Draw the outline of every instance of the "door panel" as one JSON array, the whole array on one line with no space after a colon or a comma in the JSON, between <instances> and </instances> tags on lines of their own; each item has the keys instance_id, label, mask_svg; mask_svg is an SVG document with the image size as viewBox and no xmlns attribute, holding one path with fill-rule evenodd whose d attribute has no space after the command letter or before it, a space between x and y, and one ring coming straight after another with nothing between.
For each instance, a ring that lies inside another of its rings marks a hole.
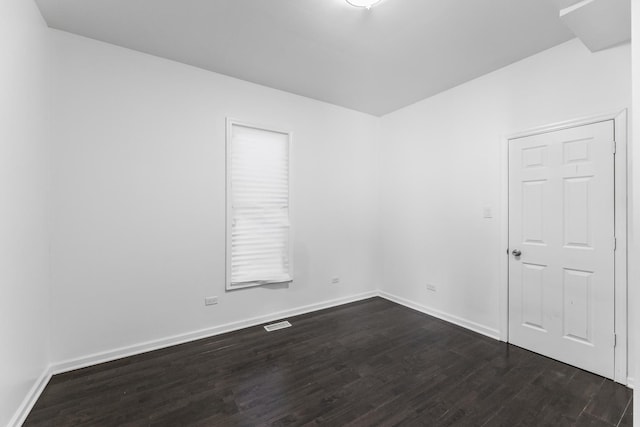
<instances>
[{"instance_id":1,"label":"door panel","mask_svg":"<svg viewBox=\"0 0 640 427\"><path fill-rule=\"evenodd\" d=\"M563 281L564 329L563 333L565 337L575 339L588 344L592 344L592 329L591 325L593 320L591 315L592 297L591 289L593 272L585 271L573 270L565 268Z\"/></svg>"},{"instance_id":2,"label":"door panel","mask_svg":"<svg viewBox=\"0 0 640 427\"><path fill-rule=\"evenodd\" d=\"M509 251L520 250L521 256L509 255L509 341L514 344L596 373L612 379L614 370L614 161L613 147L614 133L613 120L511 140L509 146Z\"/></svg>"},{"instance_id":3,"label":"door panel","mask_svg":"<svg viewBox=\"0 0 640 427\"><path fill-rule=\"evenodd\" d=\"M544 220L543 222L545 188L547 184L547 180L534 180L532 181L523 181L522 186L523 211L522 215L523 229L523 241L529 244L535 244L544 245Z\"/></svg>"},{"instance_id":4,"label":"door panel","mask_svg":"<svg viewBox=\"0 0 640 427\"><path fill-rule=\"evenodd\" d=\"M544 285L544 278L546 266L526 263L523 263L522 268L522 324L526 326L532 327L545 332L543 317L544 309L543 299Z\"/></svg>"}]
</instances>

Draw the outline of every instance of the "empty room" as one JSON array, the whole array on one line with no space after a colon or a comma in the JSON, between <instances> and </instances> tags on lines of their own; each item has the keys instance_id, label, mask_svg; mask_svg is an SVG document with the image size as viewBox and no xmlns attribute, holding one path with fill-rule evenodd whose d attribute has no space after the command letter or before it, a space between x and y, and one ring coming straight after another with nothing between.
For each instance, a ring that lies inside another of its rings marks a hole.
<instances>
[{"instance_id":1,"label":"empty room","mask_svg":"<svg viewBox=\"0 0 640 427\"><path fill-rule=\"evenodd\" d=\"M0 426L632 426L640 411L632 390L638 382L640 247L640 113L640 19L639 0L0 0Z\"/></svg>"}]
</instances>

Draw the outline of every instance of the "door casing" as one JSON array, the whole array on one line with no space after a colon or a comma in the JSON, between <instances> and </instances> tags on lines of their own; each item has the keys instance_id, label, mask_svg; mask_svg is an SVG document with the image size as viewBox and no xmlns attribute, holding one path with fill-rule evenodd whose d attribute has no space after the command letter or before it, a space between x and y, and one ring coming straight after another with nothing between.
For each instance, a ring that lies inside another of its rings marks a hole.
<instances>
[{"instance_id":1,"label":"door casing","mask_svg":"<svg viewBox=\"0 0 640 427\"><path fill-rule=\"evenodd\" d=\"M541 134L609 120L614 120L614 136L616 143L614 190L615 206L615 234L617 241L614 256L615 317L614 326L616 337L616 345L614 349L614 381L625 385L629 383L627 365L628 361L627 278L628 273L627 266L627 138L627 109L619 111L561 122L505 135L502 139L501 156L501 198L500 209L502 221L501 241L502 245L499 299L499 320L500 340L508 343L509 329L509 283L508 279L509 265L508 261L509 235L509 141L516 138Z\"/></svg>"}]
</instances>

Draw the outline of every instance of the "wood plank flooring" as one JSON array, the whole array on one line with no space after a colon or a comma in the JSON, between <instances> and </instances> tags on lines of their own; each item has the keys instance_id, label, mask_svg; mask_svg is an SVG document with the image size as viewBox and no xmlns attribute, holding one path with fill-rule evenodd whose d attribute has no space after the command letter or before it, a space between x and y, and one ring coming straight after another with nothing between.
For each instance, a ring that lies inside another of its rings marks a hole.
<instances>
[{"instance_id":1,"label":"wood plank flooring","mask_svg":"<svg viewBox=\"0 0 640 427\"><path fill-rule=\"evenodd\" d=\"M393 426L632 426L632 391L611 381L510 345L490 339L379 298L368 300L288 319L294 327L268 333L261 327L251 328L54 376L27 419L25 426L292 426L312 425Z\"/></svg>"}]
</instances>

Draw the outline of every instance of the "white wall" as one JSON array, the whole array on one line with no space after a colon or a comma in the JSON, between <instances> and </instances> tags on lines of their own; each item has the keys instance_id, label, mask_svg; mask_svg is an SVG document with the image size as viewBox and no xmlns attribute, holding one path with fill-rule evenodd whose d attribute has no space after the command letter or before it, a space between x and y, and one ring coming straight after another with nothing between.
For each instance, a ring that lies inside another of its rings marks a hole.
<instances>
[{"instance_id":1,"label":"white wall","mask_svg":"<svg viewBox=\"0 0 640 427\"><path fill-rule=\"evenodd\" d=\"M383 290L421 305L453 316L489 334L499 335L499 286L502 272L500 263L506 248L501 241L501 232L506 219L500 216L502 136L543 125L630 107L630 47L625 45L593 54L575 39L566 43L383 117L382 176L382 240L384 267L381 281ZM494 219L483 219L483 206L493 207ZM427 292L426 283L436 284L437 292Z\"/></svg>"},{"instance_id":2,"label":"white wall","mask_svg":"<svg viewBox=\"0 0 640 427\"><path fill-rule=\"evenodd\" d=\"M48 365L49 324L49 311L48 248L46 228L46 197L48 166L46 137L47 133L45 110L48 106L46 96L47 53L44 23L33 1L5 0L0 3L0 425L6 425L18 410L26 396Z\"/></svg>"},{"instance_id":3,"label":"white wall","mask_svg":"<svg viewBox=\"0 0 640 427\"><path fill-rule=\"evenodd\" d=\"M151 341L381 288L385 291L446 314L497 336L502 222L500 218L501 138L506 134L554 122L626 108L630 105L629 45L592 54L576 39L379 119L373 117L54 30L52 35L57 61L53 189L53 317L52 362L58 364ZM224 292L224 120L225 116L291 129L294 133L295 284L288 288L261 288ZM204 307L204 296L218 295L219 306ZM485 205L493 207L494 219L481 218ZM329 285L332 276L340 276L342 285ZM427 292L426 283L436 284L437 293Z\"/></svg>"},{"instance_id":4,"label":"white wall","mask_svg":"<svg viewBox=\"0 0 640 427\"><path fill-rule=\"evenodd\" d=\"M630 240L629 265L629 287L636 290L640 283L640 161L640 0L632 0L632 74L633 78L632 85L632 118L631 122L632 130L632 141L630 149L630 158L633 165L637 165L630 173L630 203L632 207L632 215L629 219ZM640 425L640 393L635 391L640 389L640 375L636 374L640 371L640 357L636 357L630 360L630 365L635 365L634 402L634 425ZM636 315L631 324L635 327L634 337L636 343L640 342L640 316ZM640 292L636 292L635 297L631 300L635 307L640 307Z\"/></svg>"},{"instance_id":5,"label":"white wall","mask_svg":"<svg viewBox=\"0 0 640 427\"><path fill-rule=\"evenodd\" d=\"M310 304L359 294L378 288L377 226L378 222L377 155L378 119L370 116L73 35L53 31L52 35L57 63L55 91L55 142L53 180L52 258L54 334L52 340L52 360L54 364L133 345ZM293 131L293 205L295 278L290 288L257 288L225 292L225 120L227 116L244 121L262 123ZM219 306L204 307L204 296L219 296ZM330 285L333 276L341 277L341 285Z\"/></svg>"},{"instance_id":6,"label":"white wall","mask_svg":"<svg viewBox=\"0 0 640 427\"><path fill-rule=\"evenodd\" d=\"M59 367L99 358L99 354L166 338L333 299L348 298L377 288L461 319L488 332L498 330L498 289L501 257L500 178L501 136L532 127L630 106L629 45L592 54L574 40L396 112L381 119L65 33L48 30L45 41L42 22L31 2L12 0L0 5L0 148L0 185L1 311L0 425L11 416L50 360ZM224 130L226 117L290 129L294 134L294 179L295 281L292 286L224 292ZM46 194L51 187L51 313L48 307ZM46 74L53 76L53 108L48 108ZM46 140L54 146L50 185ZM203 298L217 294L221 304L205 308ZM54 59L53 69L47 69L46 43L50 43ZM482 219L483 206L493 206L495 219ZM54 125L49 130L44 112L50 110ZM425 283L436 284L438 292L428 293ZM341 277L341 285L330 285L333 276ZM51 324L51 354L47 352ZM632 189L636 201L640 184Z\"/></svg>"}]
</instances>

